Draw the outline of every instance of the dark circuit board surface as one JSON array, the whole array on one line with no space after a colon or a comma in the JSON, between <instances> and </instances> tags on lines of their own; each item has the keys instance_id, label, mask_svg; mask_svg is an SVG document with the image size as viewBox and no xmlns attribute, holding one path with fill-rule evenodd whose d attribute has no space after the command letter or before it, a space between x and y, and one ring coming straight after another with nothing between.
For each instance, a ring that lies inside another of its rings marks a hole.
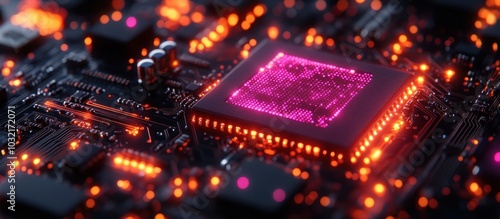
<instances>
[{"instance_id":1,"label":"dark circuit board surface","mask_svg":"<svg viewBox=\"0 0 500 219\"><path fill-rule=\"evenodd\" d=\"M500 218L500 65L498 48L500 40L500 1L490 0L333 0L310 0L249 1L243 0L88 0L0 0L0 164L1 218L148 218L161 219L290 218Z\"/></svg>"}]
</instances>

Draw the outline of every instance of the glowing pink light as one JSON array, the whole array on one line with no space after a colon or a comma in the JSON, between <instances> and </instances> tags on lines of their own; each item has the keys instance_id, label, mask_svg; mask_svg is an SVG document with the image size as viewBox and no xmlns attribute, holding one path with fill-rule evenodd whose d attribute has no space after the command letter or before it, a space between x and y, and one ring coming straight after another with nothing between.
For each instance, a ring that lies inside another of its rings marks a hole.
<instances>
[{"instance_id":1,"label":"glowing pink light","mask_svg":"<svg viewBox=\"0 0 500 219\"><path fill-rule=\"evenodd\" d=\"M242 189L243 190L247 188L248 188L250 183L248 178L243 176L237 179L237 184L238 188Z\"/></svg>"},{"instance_id":2,"label":"glowing pink light","mask_svg":"<svg viewBox=\"0 0 500 219\"><path fill-rule=\"evenodd\" d=\"M137 23L137 19L134 17L129 17L126 19L126 23L127 27L132 28L134 28L135 27Z\"/></svg>"},{"instance_id":3,"label":"glowing pink light","mask_svg":"<svg viewBox=\"0 0 500 219\"><path fill-rule=\"evenodd\" d=\"M290 55L280 53L263 68L259 68L258 72L248 81L228 98L227 102L239 106L283 117L297 121L306 123L310 123L320 127L327 127L332 120L339 115L342 110L372 79L372 74L366 73L359 73L354 70L317 62Z\"/></svg>"},{"instance_id":4,"label":"glowing pink light","mask_svg":"<svg viewBox=\"0 0 500 219\"><path fill-rule=\"evenodd\" d=\"M281 202L285 200L286 196L285 191L282 189L276 189L275 191L274 189L273 195L273 199L277 202Z\"/></svg>"},{"instance_id":5,"label":"glowing pink light","mask_svg":"<svg viewBox=\"0 0 500 219\"><path fill-rule=\"evenodd\" d=\"M494 158L495 162L496 162L500 163L500 152L496 152L494 156Z\"/></svg>"}]
</instances>

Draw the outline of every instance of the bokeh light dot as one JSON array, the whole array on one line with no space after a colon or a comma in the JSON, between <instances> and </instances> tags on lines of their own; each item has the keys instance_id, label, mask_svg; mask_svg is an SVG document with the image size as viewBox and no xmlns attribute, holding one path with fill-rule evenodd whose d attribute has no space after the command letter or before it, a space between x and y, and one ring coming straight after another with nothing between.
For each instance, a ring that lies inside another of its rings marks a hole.
<instances>
[{"instance_id":1,"label":"bokeh light dot","mask_svg":"<svg viewBox=\"0 0 500 219\"><path fill-rule=\"evenodd\" d=\"M248 178L243 176L237 179L237 184L238 188L242 189L243 190L248 188L250 183Z\"/></svg>"},{"instance_id":2,"label":"bokeh light dot","mask_svg":"<svg viewBox=\"0 0 500 219\"><path fill-rule=\"evenodd\" d=\"M283 202L285 200L286 196L285 191L282 189L276 189L275 191L274 189L273 195L273 199L277 202Z\"/></svg>"},{"instance_id":3,"label":"bokeh light dot","mask_svg":"<svg viewBox=\"0 0 500 219\"><path fill-rule=\"evenodd\" d=\"M134 28L135 27L137 23L137 19L134 17L129 17L126 19L126 23L127 27L132 28Z\"/></svg>"}]
</instances>

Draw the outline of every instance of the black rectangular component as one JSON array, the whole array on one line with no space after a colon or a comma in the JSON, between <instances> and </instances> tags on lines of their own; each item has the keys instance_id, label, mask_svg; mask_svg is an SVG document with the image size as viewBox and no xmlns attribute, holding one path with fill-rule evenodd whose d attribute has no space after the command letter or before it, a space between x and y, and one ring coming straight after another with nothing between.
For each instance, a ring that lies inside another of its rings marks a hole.
<instances>
[{"instance_id":1,"label":"black rectangular component","mask_svg":"<svg viewBox=\"0 0 500 219\"><path fill-rule=\"evenodd\" d=\"M234 213L239 212L239 218L241 214L240 209L255 210L267 214L275 214L287 204L301 188L304 184L303 180L296 178L279 167L255 159L242 161L239 173L231 176L227 185L219 191L218 200L226 201L237 204L239 208L234 209Z\"/></svg>"},{"instance_id":2,"label":"black rectangular component","mask_svg":"<svg viewBox=\"0 0 500 219\"><path fill-rule=\"evenodd\" d=\"M15 174L15 183L12 184L7 181L7 179L0 184L1 195L4 202L10 198L5 195L11 196L7 193L12 193L10 186L14 184L15 201L16 209L15 216L22 219L21 215L26 214L35 215L36 212L43 218L61 218L72 212L79 205L85 200L85 194L81 191L77 190L69 185L44 176L38 176L25 174L20 172Z\"/></svg>"},{"instance_id":3,"label":"black rectangular component","mask_svg":"<svg viewBox=\"0 0 500 219\"><path fill-rule=\"evenodd\" d=\"M90 29L89 35L92 39L92 45L91 52L92 56L111 62L121 64L125 64L128 60L130 58L139 56L142 48L146 48L152 44L154 36L153 23L147 19L144 19L139 16L133 15L124 15L122 19L118 21L109 21L109 23L103 24L101 23L97 24Z\"/></svg>"},{"instance_id":4,"label":"black rectangular component","mask_svg":"<svg viewBox=\"0 0 500 219\"><path fill-rule=\"evenodd\" d=\"M37 40L40 36L38 32L34 30L29 29L14 25L11 22L7 22L0 26L0 51L7 53L14 53L19 54L28 53L31 48L35 45Z\"/></svg>"}]
</instances>

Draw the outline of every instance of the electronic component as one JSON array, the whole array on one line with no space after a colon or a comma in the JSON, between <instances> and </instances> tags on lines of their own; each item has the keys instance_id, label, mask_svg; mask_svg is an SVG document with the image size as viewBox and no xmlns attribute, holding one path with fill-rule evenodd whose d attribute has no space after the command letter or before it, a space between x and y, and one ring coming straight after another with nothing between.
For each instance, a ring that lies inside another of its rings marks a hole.
<instances>
[{"instance_id":1,"label":"electronic component","mask_svg":"<svg viewBox=\"0 0 500 219\"><path fill-rule=\"evenodd\" d=\"M165 74L168 70L170 63L169 59L167 56L165 51L161 49L154 49L156 50L152 50L149 54L149 58L153 60L154 61L155 69L158 74Z\"/></svg>"},{"instance_id":2,"label":"electronic component","mask_svg":"<svg viewBox=\"0 0 500 219\"><path fill-rule=\"evenodd\" d=\"M25 173L16 173L14 193L16 205L16 212L10 213L19 213L19 215L30 215L36 213L41 216L46 217L53 217L60 218L69 213L75 211L76 207L82 203L86 197L83 191L75 189L74 187L65 183L59 182L46 176L41 176L29 175ZM6 194L10 192L9 184L6 179L0 184L2 200L7 200ZM3 211L7 211L6 209L2 209ZM32 194L38 194L35 196Z\"/></svg>"},{"instance_id":3,"label":"electronic component","mask_svg":"<svg viewBox=\"0 0 500 219\"><path fill-rule=\"evenodd\" d=\"M230 176L229 181L225 187L219 192L218 199L227 201L229 205L237 204L237 208L229 211L238 215L244 208L243 212L251 213L254 210L264 213L271 214L275 214L287 204L294 196L304 184L302 180L295 177L276 166L260 161L254 159L242 161L240 173Z\"/></svg>"},{"instance_id":4,"label":"electronic component","mask_svg":"<svg viewBox=\"0 0 500 219\"><path fill-rule=\"evenodd\" d=\"M179 64L175 64L176 60L177 62L177 44L173 41L165 41L160 44L159 48L165 51L166 55L166 61L171 70L173 68Z\"/></svg>"},{"instance_id":5,"label":"electronic component","mask_svg":"<svg viewBox=\"0 0 500 219\"><path fill-rule=\"evenodd\" d=\"M140 53L143 48L149 45L153 42L153 28L152 23L148 20L136 15L123 15L123 19L116 21L111 21L105 24L99 23L90 28L89 35L92 40L91 54L95 57L101 59L111 62L122 64L126 63L128 59Z\"/></svg>"},{"instance_id":6,"label":"electronic component","mask_svg":"<svg viewBox=\"0 0 500 219\"><path fill-rule=\"evenodd\" d=\"M35 45L37 40L40 36L36 30L21 27L13 24L9 22L0 25L0 51L12 53L26 53L30 51Z\"/></svg>"},{"instance_id":7,"label":"electronic component","mask_svg":"<svg viewBox=\"0 0 500 219\"><path fill-rule=\"evenodd\" d=\"M264 135L272 141L279 140L276 144L286 147L294 147L307 153L319 156L344 153L362 140L363 135L385 112L407 89L411 82L411 75L391 69L360 62L347 63L344 58L312 51L307 51L302 48L279 43L262 43L246 61L237 67L212 91L195 105L191 123L217 131L223 131L229 133L249 135ZM257 133L267 126L272 131L265 133Z\"/></svg>"}]
</instances>

